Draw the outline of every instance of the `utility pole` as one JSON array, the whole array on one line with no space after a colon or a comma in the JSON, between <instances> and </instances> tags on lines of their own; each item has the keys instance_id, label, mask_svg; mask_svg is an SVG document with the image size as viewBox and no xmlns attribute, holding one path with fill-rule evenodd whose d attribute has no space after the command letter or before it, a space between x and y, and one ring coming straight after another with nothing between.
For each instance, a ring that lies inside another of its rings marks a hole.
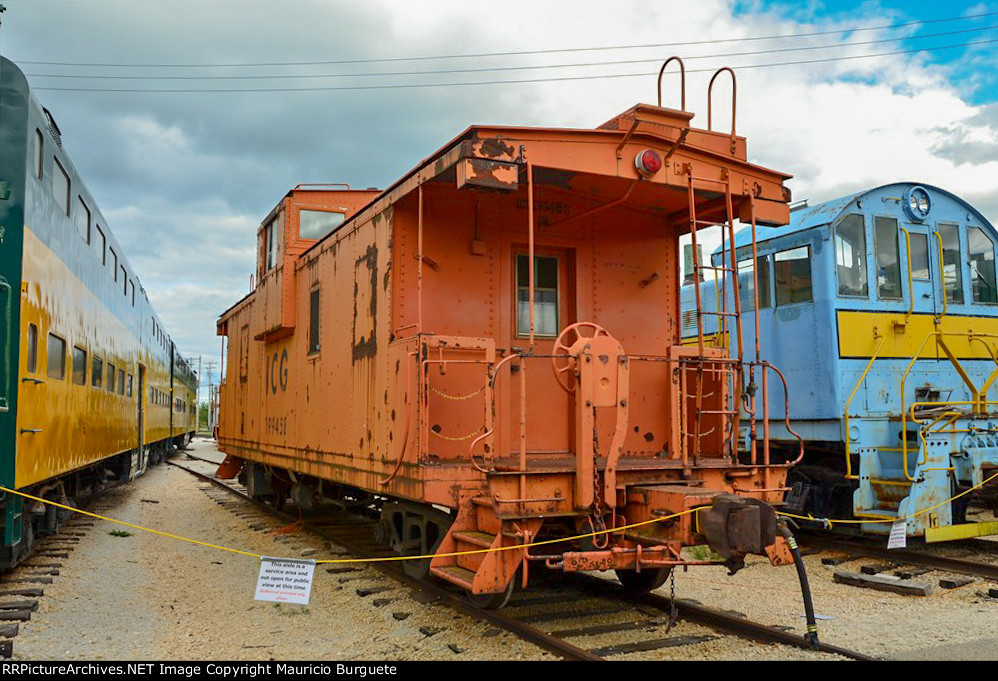
<instances>
[{"instance_id":1,"label":"utility pole","mask_svg":"<svg viewBox=\"0 0 998 681\"><path fill-rule=\"evenodd\" d=\"M209 402L208 417L208 426L209 432L214 432L214 407L214 395L212 377L212 372L216 362L210 360L205 363L208 379L208 398Z\"/></svg>"},{"instance_id":2,"label":"utility pole","mask_svg":"<svg viewBox=\"0 0 998 681\"><path fill-rule=\"evenodd\" d=\"M200 354L197 360L199 360L197 376L196 405L196 431L200 429L200 392L202 372L202 357Z\"/></svg>"}]
</instances>

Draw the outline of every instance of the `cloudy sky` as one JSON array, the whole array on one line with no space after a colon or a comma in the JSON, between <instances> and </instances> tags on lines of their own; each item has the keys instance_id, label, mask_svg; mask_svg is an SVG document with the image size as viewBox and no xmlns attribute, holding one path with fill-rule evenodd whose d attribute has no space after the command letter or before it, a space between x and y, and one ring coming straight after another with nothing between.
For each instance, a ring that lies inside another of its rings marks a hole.
<instances>
[{"instance_id":1,"label":"cloudy sky","mask_svg":"<svg viewBox=\"0 0 998 681\"><path fill-rule=\"evenodd\" d=\"M715 68L728 64L738 71L738 133L748 135L750 160L793 174L793 196L817 202L868 186L907 179L936 184L966 197L995 222L998 213L998 2L922 1L735 2L730 0L507 0L503 2L400 0L5 0L0 51L23 67L42 104L54 113L67 150L85 178L168 329L186 356L219 359L214 318L249 289L256 226L290 187L302 182L348 182L355 187L384 187L471 123L592 127L638 101L654 103L657 64L674 53L687 59L689 109L699 114L694 123L705 127L706 83ZM714 103L716 112L730 110L723 86ZM666 105L674 105L675 79L666 80Z\"/></svg>"}]
</instances>

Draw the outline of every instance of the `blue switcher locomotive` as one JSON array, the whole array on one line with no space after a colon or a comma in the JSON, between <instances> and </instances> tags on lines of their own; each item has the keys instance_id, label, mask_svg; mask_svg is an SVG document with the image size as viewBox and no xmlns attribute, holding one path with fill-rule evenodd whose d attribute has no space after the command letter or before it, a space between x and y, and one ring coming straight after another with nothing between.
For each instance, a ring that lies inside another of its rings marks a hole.
<instances>
[{"instance_id":1,"label":"blue switcher locomotive","mask_svg":"<svg viewBox=\"0 0 998 681\"><path fill-rule=\"evenodd\" d=\"M783 368L792 396L787 420L741 424L740 438L768 428L774 461L797 458L797 434L805 439L805 457L788 478L787 512L854 521L846 527L868 534L887 534L898 519L906 519L906 534L932 542L998 533L998 522L966 522L967 495L953 498L998 473L998 406L989 398L998 388L998 291L995 266L996 230L978 210L951 192L923 184L896 183L854 193L819 205L796 207L786 228L756 228L757 246L753 255L751 233L747 227L734 236L738 278L725 299L712 277L730 272L732 246L724 244L711 256L715 270L699 264L694 269L713 273L700 285L702 334L714 344L738 353L738 338L724 329L725 311L739 305L743 314L742 349ZM743 402L767 396L771 414L783 415L783 385L757 386L746 376ZM695 286L682 290L684 338L696 340Z\"/></svg>"}]
</instances>

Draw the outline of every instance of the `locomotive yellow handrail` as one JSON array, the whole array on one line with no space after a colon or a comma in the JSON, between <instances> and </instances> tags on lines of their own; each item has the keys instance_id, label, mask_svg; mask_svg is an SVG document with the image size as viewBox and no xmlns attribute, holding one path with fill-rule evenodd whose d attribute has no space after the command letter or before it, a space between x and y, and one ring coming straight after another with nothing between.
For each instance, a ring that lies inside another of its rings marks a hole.
<instances>
[{"instance_id":1,"label":"locomotive yellow handrail","mask_svg":"<svg viewBox=\"0 0 998 681\"><path fill-rule=\"evenodd\" d=\"M935 338L938 347L942 350L971 392L972 399L970 403L954 401L950 402L939 402L935 406L959 406L963 404L972 404L974 413L982 413L982 406L980 396L980 392L964 369L955 355L943 339L944 336L949 336L973 338L998 338L996 334L983 334L972 332L946 332L937 330L929 333L919 346L902 377L901 382L902 452L902 460L904 473L907 480L914 482L914 477L908 473L907 450L907 423L909 414L906 405L905 383L915 363L919 358L925 345L930 339ZM985 385L989 387L995 378L989 378ZM986 400L984 405L986 409Z\"/></svg>"},{"instance_id":2,"label":"locomotive yellow handrail","mask_svg":"<svg viewBox=\"0 0 998 681\"><path fill-rule=\"evenodd\" d=\"M901 231L904 232L906 243L907 265L909 288L909 308L906 317L906 322L911 316L913 312L914 296L911 251L910 233L905 228L901 227Z\"/></svg>"},{"instance_id":3,"label":"locomotive yellow handrail","mask_svg":"<svg viewBox=\"0 0 998 681\"><path fill-rule=\"evenodd\" d=\"M943 310L941 315L937 315L937 321L946 316L947 310L947 294L945 280L945 268L942 239L940 233L937 231L934 233L938 242L939 246L940 283L942 292L942 296Z\"/></svg>"}]
</instances>

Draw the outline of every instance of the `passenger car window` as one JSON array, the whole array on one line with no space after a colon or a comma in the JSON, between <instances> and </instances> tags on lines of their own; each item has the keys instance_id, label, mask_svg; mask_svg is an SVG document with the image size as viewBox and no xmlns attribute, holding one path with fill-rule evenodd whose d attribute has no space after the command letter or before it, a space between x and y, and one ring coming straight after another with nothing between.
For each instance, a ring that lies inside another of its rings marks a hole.
<instances>
[{"instance_id":1,"label":"passenger car window","mask_svg":"<svg viewBox=\"0 0 998 681\"><path fill-rule=\"evenodd\" d=\"M70 180L67 174L57 159L55 159L52 180L53 193L57 204L61 207L64 214L68 216L70 211Z\"/></svg>"},{"instance_id":2,"label":"passenger car window","mask_svg":"<svg viewBox=\"0 0 998 681\"><path fill-rule=\"evenodd\" d=\"M964 303L964 298L962 283L962 259L960 255L959 232L958 225L942 223L938 227L943 245L943 265L945 286L947 301L951 303Z\"/></svg>"},{"instance_id":3,"label":"passenger car window","mask_svg":"<svg viewBox=\"0 0 998 681\"><path fill-rule=\"evenodd\" d=\"M48 336L47 349L47 374L50 378L59 379L64 379L66 372L66 341L63 339L50 333Z\"/></svg>"},{"instance_id":4,"label":"passenger car window","mask_svg":"<svg viewBox=\"0 0 998 681\"><path fill-rule=\"evenodd\" d=\"M803 246L776 253L774 257L774 263L776 287L776 305L779 306L812 301L812 282L810 262L810 246Z\"/></svg>"},{"instance_id":5,"label":"passenger car window","mask_svg":"<svg viewBox=\"0 0 998 681\"><path fill-rule=\"evenodd\" d=\"M77 207L75 220L78 231L85 242L90 243L90 211L81 197L78 197Z\"/></svg>"},{"instance_id":6,"label":"passenger car window","mask_svg":"<svg viewBox=\"0 0 998 681\"><path fill-rule=\"evenodd\" d=\"M841 296L868 297L867 253L864 216L855 214L847 216L835 226L835 249L838 292Z\"/></svg>"},{"instance_id":7,"label":"passenger car window","mask_svg":"<svg viewBox=\"0 0 998 681\"><path fill-rule=\"evenodd\" d=\"M971 227L968 231L969 257L971 270L971 280L973 300L979 303L998 303L998 292L996 288L995 253L994 244L984 231L978 227Z\"/></svg>"},{"instance_id":8,"label":"passenger car window","mask_svg":"<svg viewBox=\"0 0 998 681\"><path fill-rule=\"evenodd\" d=\"M893 218L881 217L875 217L875 240L876 274L878 289L878 296L882 299L902 299L900 263L899 258L898 229L897 220Z\"/></svg>"},{"instance_id":9,"label":"passenger car window","mask_svg":"<svg viewBox=\"0 0 998 681\"><path fill-rule=\"evenodd\" d=\"M34 163L35 174L38 179L42 179L43 175L43 152L44 146L43 137L41 131L36 129L35 134Z\"/></svg>"},{"instance_id":10,"label":"passenger car window","mask_svg":"<svg viewBox=\"0 0 998 681\"><path fill-rule=\"evenodd\" d=\"M32 373L37 372L37 336L38 332L37 327L33 324L29 324L27 331L27 346L26 350L27 372Z\"/></svg>"},{"instance_id":11,"label":"passenger car window","mask_svg":"<svg viewBox=\"0 0 998 681\"><path fill-rule=\"evenodd\" d=\"M92 386L99 389L102 387L103 367L103 360L95 356L92 357L91 382Z\"/></svg>"},{"instance_id":12,"label":"passenger car window","mask_svg":"<svg viewBox=\"0 0 998 681\"><path fill-rule=\"evenodd\" d=\"M115 367L109 362L107 365L107 371L106 378L105 387L108 392L114 392L115 378Z\"/></svg>"},{"instance_id":13,"label":"passenger car window","mask_svg":"<svg viewBox=\"0 0 998 681\"><path fill-rule=\"evenodd\" d=\"M86 359L87 355L86 351L81 348L74 346L73 351L73 374L72 379L74 384L81 385L85 385L86 381Z\"/></svg>"}]
</instances>

